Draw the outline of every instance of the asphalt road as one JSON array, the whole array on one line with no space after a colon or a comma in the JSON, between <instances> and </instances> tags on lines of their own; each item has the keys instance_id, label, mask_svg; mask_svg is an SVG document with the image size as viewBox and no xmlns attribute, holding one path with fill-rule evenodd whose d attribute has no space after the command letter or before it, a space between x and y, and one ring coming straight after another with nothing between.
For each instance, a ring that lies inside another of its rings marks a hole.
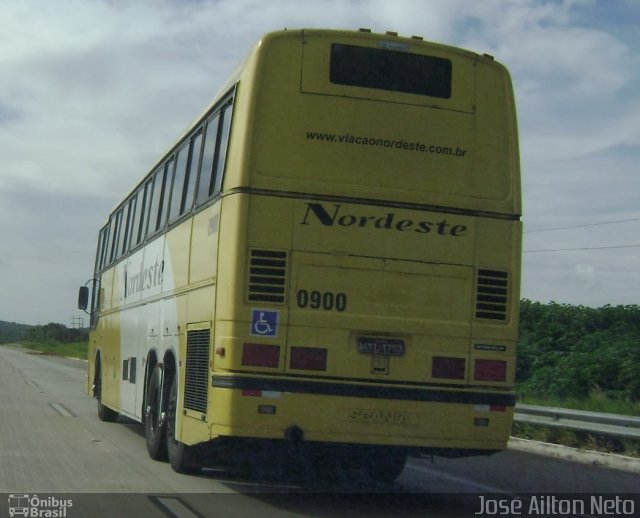
<instances>
[{"instance_id":1,"label":"asphalt road","mask_svg":"<svg viewBox=\"0 0 640 518\"><path fill-rule=\"evenodd\" d=\"M636 493L633 515L640 516L640 474L510 449L494 456L463 459L410 459L404 472L393 486L373 486L359 481L329 485L317 484L302 486L297 481L273 476L267 472L250 475L237 475L221 469L208 469L195 476L180 475L173 472L168 464L151 460L147 455L142 426L122 418L117 423L103 423L97 418L95 401L83 392L86 362L27 353L11 347L0 347L0 517L16 512L26 512L25 505L40 509L38 516L86 517L91 516L175 516L274 517L278 516L359 517L384 516L472 516L485 510L484 515L506 515L502 512L518 493L541 494L549 493L597 494L611 500L617 495ZM624 509L619 499L617 511L628 517L629 505ZM526 516L523 511L509 506L512 516ZM492 499L491 506L483 507L482 496ZM595 515L587 504L587 512L574 514Z\"/></svg>"}]
</instances>

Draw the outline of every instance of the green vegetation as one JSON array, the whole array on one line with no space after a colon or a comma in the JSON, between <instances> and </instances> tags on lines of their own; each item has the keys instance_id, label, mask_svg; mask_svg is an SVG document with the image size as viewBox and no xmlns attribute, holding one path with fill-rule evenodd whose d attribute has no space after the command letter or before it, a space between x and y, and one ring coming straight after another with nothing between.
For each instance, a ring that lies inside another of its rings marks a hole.
<instances>
[{"instance_id":1,"label":"green vegetation","mask_svg":"<svg viewBox=\"0 0 640 518\"><path fill-rule=\"evenodd\" d=\"M584 432L514 422L512 431L512 435L516 437L550 443L559 444L571 447L594 451L619 454L635 457L640 457L640 441L631 439L623 439Z\"/></svg>"},{"instance_id":2,"label":"green vegetation","mask_svg":"<svg viewBox=\"0 0 640 518\"><path fill-rule=\"evenodd\" d=\"M520 315L520 334L516 375L519 401L528 404L640 416L640 307L636 305L594 308L553 303L545 304L522 300ZM640 441L625 440L548 427L514 423L513 434L520 437L587 449L640 456Z\"/></svg>"},{"instance_id":3,"label":"green vegetation","mask_svg":"<svg viewBox=\"0 0 640 518\"><path fill-rule=\"evenodd\" d=\"M25 341L41 343L68 343L78 341L88 340L88 330L81 328L69 328L62 324L56 323L51 323L44 325L33 325L19 324L10 322L0 321L0 344L13 343L19 343Z\"/></svg>"},{"instance_id":4,"label":"green vegetation","mask_svg":"<svg viewBox=\"0 0 640 518\"><path fill-rule=\"evenodd\" d=\"M43 343L23 341L19 344L24 348L44 354L54 355L82 359L87 359L88 341L67 343L53 342Z\"/></svg>"},{"instance_id":5,"label":"green vegetation","mask_svg":"<svg viewBox=\"0 0 640 518\"><path fill-rule=\"evenodd\" d=\"M634 401L609 398L600 392L594 391L587 398L563 398L526 396L522 396L518 398L519 403L550 407L565 408L597 412L636 416L640 416L640 401Z\"/></svg>"},{"instance_id":6,"label":"green vegetation","mask_svg":"<svg viewBox=\"0 0 640 518\"><path fill-rule=\"evenodd\" d=\"M20 341L25 335L28 330L32 326L10 322L0 321L0 344L5 343L12 343Z\"/></svg>"},{"instance_id":7,"label":"green vegetation","mask_svg":"<svg viewBox=\"0 0 640 518\"><path fill-rule=\"evenodd\" d=\"M640 306L607 306L596 308L553 303L543 304L525 300L521 302L520 323L520 334L516 377L521 398L526 403L536 398L548 401L557 401L559 406L567 406L568 401L573 408L577 404L585 409L614 412L623 409L628 413L639 415L638 408L640 401Z\"/></svg>"},{"instance_id":8,"label":"green vegetation","mask_svg":"<svg viewBox=\"0 0 640 518\"><path fill-rule=\"evenodd\" d=\"M42 353L83 359L87 359L88 333L87 329L68 328L62 324L52 323L44 325L33 326L0 321L0 344L16 343L25 348Z\"/></svg>"}]
</instances>

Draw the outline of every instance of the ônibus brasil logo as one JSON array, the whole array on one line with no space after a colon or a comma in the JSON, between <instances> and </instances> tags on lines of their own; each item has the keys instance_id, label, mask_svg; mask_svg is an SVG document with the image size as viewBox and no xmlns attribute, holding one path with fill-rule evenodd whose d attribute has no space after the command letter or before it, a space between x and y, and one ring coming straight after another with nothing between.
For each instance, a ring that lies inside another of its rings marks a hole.
<instances>
[{"instance_id":1,"label":"\u00f4nibus brasil logo","mask_svg":"<svg viewBox=\"0 0 640 518\"><path fill-rule=\"evenodd\" d=\"M54 496L40 497L38 495L20 494L9 494L8 500L9 512L9 517L21 516L33 518L66 518L68 509L72 507L73 503L71 499L62 499Z\"/></svg>"}]
</instances>

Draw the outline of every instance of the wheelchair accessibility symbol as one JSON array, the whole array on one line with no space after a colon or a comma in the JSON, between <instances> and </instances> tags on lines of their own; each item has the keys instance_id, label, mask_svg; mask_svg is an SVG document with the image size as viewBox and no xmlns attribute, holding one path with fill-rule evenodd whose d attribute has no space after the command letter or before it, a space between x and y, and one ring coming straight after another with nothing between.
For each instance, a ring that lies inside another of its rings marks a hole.
<instances>
[{"instance_id":1,"label":"wheelchair accessibility symbol","mask_svg":"<svg viewBox=\"0 0 640 518\"><path fill-rule=\"evenodd\" d=\"M273 311L256 309L252 309L252 320L250 334L253 336L277 337L278 313L277 311Z\"/></svg>"}]
</instances>

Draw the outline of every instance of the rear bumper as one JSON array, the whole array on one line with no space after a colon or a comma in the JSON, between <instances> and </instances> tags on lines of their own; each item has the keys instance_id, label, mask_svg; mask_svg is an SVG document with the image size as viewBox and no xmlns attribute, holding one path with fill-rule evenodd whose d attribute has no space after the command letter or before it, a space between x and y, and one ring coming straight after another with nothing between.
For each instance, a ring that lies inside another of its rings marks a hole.
<instances>
[{"instance_id":1,"label":"rear bumper","mask_svg":"<svg viewBox=\"0 0 640 518\"><path fill-rule=\"evenodd\" d=\"M212 383L213 388L284 392L294 394L305 394L350 397L357 397L409 401L437 402L446 403L461 403L479 405L492 405L515 406L517 397L511 392L489 392L485 390L457 390L429 387L416 387L398 386L398 384L372 385L350 382L323 381L292 379L277 379L234 376L213 376Z\"/></svg>"},{"instance_id":2,"label":"rear bumper","mask_svg":"<svg viewBox=\"0 0 640 518\"><path fill-rule=\"evenodd\" d=\"M515 399L515 395L511 393L399 386L371 385L354 383L307 380L270 379L239 376L214 376L209 418L210 432L208 439L220 437L236 437L291 440L291 430L296 430L296 440L348 444L394 446L428 449L501 450L505 448L511 429Z\"/></svg>"}]
</instances>

